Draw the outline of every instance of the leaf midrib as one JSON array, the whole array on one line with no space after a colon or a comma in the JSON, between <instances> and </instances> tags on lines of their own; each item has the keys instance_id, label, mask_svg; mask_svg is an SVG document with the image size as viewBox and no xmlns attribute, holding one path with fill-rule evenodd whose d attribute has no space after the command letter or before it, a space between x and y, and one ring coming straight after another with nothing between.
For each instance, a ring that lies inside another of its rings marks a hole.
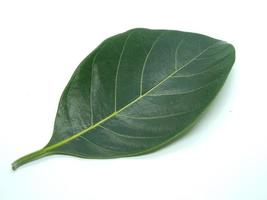
<instances>
[{"instance_id":1,"label":"leaf midrib","mask_svg":"<svg viewBox=\"0 0 267 200\"><path fill-rule=\"evenodd\" d=\"M105 118L101 120L93 125L77 133L76 133L70 137L67 138L57 143L50 146L45 147L43 150L43 152L48 152L69 142L88 132L92 130L100 125L118 114L130 106L144 97L153 90L159 86L167 80L176 73L183 69L194 61L200 56L204 53L209 49L219 43L223 43L222 41L218 41L209 46L181 67L178 69L177 69L156 85L146 92L138 97L134 100L119 110L114 112Z\"/></svg>"}]
</instances>

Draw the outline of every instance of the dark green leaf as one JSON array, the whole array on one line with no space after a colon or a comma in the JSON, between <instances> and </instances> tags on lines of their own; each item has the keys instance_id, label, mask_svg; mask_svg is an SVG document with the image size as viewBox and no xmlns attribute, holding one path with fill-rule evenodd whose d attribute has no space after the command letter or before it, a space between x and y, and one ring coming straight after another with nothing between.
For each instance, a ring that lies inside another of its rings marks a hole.
<instances>
[{"instance_id":1,"label":"dark green leaf","mask_svg":"<svg viewBox=\"0 0 267 200\"><path fill-rule=\"evenodd\" d=\"M47 145L42 149L19 159L13 163L13 169L32 160L51 154L65 154L88 158L112 158L139 155L153 151L172 141L194 122L215 96L223 84L235 60L235 50L231 44L199 34L176 31L164 30L134 29L109 38L102 43L87 57L79 65L65 89L60 100L56 117L53 136Z\"/></svg>"}]
</instances>

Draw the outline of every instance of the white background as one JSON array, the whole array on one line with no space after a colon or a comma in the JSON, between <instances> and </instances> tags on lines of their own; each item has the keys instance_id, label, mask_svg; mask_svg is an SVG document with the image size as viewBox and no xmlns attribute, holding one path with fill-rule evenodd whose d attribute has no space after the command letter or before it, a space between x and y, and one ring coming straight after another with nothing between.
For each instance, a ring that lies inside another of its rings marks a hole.
<instances>
[{"instance_id":1,"label":"white background","mask_svg":"<svg viewBox=\"0 0 267 200\"><path fill-rule=\"evenodd\" d=\"M125 200L147 199L160 200L267 200L267 104L266 90L267 84L267 55L266 6L263 1L230 0L174 1L167 0L155 1L136 0L128 1L124 0L118 1L113 0L75 1L0 0L0 153L0 200L75 200ZM24 166L13 172L10 164L19 157L42 147L47 143L52 133L54 119L59 98L63 89L77 65L87 55L103 40L108 37L135 27L170 29L197 32L230 42L236 47L236 61L224 87L198 123L187 135L171 145L155 153L138 157L107 160L89 160L65 156L53 156L44 158Z\"/></svg>"}]
</instances>

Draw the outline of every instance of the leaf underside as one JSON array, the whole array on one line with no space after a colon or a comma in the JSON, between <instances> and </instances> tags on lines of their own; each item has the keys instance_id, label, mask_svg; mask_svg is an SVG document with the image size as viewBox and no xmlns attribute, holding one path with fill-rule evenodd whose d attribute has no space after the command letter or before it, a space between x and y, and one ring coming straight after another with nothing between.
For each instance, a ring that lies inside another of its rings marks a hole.
<instances>
[{"instance_id":1,"label":"leaf underside","mask_svg":"<svg viewBox=\"0 0 267 200\"><path fill-rule=\"evenodd\" d=\"M77 68L65 89L61 97L55 121L53 136L47 145L42 149L30 155L20 162L13 163L13 169L27 162L46 155L55 154L65 154L88 158L111 158L138 155L150 152L159 148L165 144L172 141L194 122L216 95L227 77L235 59L235 50L231 44L202 35L194 33L166 30L133 29L126 32L116 35L105 40L89 55L85 58Z\"/></svg>"}]
</instances>

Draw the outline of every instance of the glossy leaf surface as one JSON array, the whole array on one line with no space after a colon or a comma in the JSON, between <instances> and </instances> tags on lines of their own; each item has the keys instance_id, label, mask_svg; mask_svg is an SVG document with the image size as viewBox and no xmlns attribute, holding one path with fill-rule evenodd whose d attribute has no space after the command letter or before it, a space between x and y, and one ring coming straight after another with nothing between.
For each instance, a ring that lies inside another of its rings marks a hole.
<instances>
[{"instance_id":1,"label":"glossy leaf surface","mask_svg":"<svg viewBox=\"0 0 267 200\"><path fill-rule=\"evenodd\" d=\"M43 156L54 154L65 154L88 158L111 158L138 155L150 152L173 140L184 130L192 124L213 99L223 84L235 60L235 51L231 44L202 35L193 33L165 30L133 29L123 33L109 38L102 43L79 65L65 89L60 100L56 117L53 136L48 144L42 149L26 156L13 163L14 169L25 163Z\"/></svg>"}]
</instances>

